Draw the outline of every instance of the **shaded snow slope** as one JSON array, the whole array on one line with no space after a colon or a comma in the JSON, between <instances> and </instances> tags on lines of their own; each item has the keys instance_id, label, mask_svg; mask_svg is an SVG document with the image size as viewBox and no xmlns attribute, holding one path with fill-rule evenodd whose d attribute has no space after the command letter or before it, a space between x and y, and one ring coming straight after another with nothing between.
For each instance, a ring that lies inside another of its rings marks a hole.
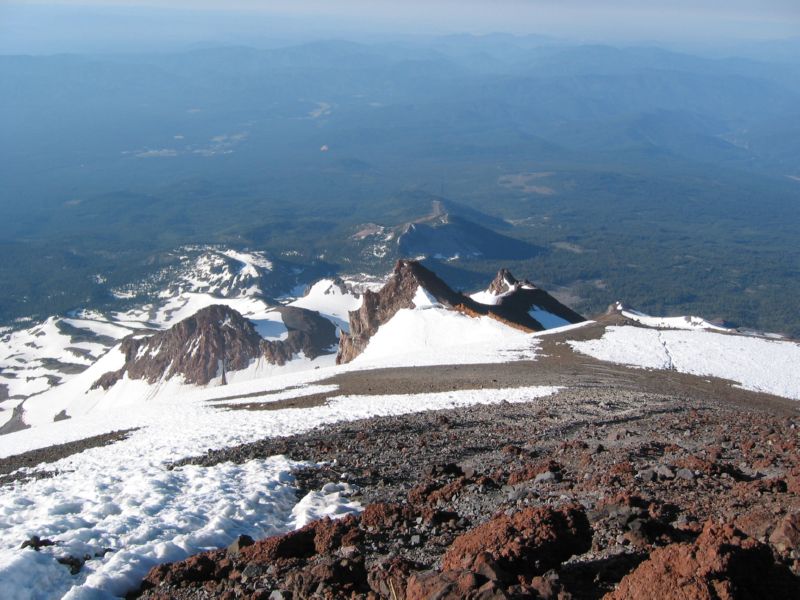
<instances>
[{"instance_id":1,"label":"shaded snow slope","mask_svg":"<svg viewBox=\"0 0 800 600\"><path fill-rule=\"evenodd\" d=\"M533 306L529 312L530 316L542 325L546 329L550 329L562 327L572 324L570 321L543 308L538 306Z\"/></svg>"},{"instance_id":2,"label":"shaded snow slope","mask_svg":"<svg viewBox=\"0 0 800 600\"><path fill-rule=\"evenodd\" d=\"M800 343L774 340L751 336L725 334L701 330L662 330L628 326L610 326L601 339L569 342L574 349L599 359L638 367L660 369L674 369L680 372L702 376L712 376L735 381L741 388L800 400L800 378L797 371L800 366Z\"/></svg>"}]
</instances>

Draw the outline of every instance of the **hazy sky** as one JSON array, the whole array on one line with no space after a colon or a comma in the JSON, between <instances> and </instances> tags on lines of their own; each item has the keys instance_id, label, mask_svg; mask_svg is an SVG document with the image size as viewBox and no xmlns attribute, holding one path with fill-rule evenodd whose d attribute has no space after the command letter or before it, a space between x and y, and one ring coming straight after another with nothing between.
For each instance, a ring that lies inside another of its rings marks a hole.
<instances>
[{"instance_id":1,"label":"hazy sky","mask_svg":"<svg viewBox=\"0 0 800 600\"><path fill-rule=\"evenodd\" d=\"M800 36L800 0L335 0L32 0L27 2L0 0L0 52L10 45L51 46L77 44L114 45L137 39L184 44L195 42L228 41L240 34L250 41L259 35L296 37L302 30L323 35L343 34L491 32L534 33L591 41L691 41L756 40Z\"/></svg>"}]
</instances>

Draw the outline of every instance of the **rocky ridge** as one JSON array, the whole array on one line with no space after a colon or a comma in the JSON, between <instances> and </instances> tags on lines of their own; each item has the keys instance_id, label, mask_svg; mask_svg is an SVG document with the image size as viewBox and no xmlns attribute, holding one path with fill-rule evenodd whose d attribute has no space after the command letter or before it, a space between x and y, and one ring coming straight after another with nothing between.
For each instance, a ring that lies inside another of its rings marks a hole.
<instances>
[{"instance_id":1,"label":"rocky ridge","mask_svg":"<svg viewBox=\"0 0 800 600\"><path fill-rule=\"evenodd\" d=\"M531 315L531 308L538 307L570 323L583 322L584 318L529 282L519 282L505 269L501 270L489 288L506 290L498 296L495 304L483 304L451 288L441 279L417 261L411 260L400 260L396 264L388 281L378 292L365 291L360 308L349 315L349 333L341 334L337 362L341 364L350 362L364 351L371 337L400 310L415 307L414 297L420 289L432 300L444 307L473 317L488 316L516 328L531 332L545 330L545 326Z\"/></svg>"},{"instance_id":2,"label":"rocky ridge","mask_svg":"<svg viewBox=\"0 0 800 600\"><path fill-rule=\"evenodd\" d=\"M203 385L220 376L225 382L225 373L247 368L253 360L261 358L272 364L282 365L300 352L310 359L329 351L336 343L335 326L316 312L294 307L277 307L289 332L284 340L263 340L252 323L235 310L225 305L211 305L167 329L147 336L131 336L124 339L120 348L125 357L125 364L118 370L104 374L92 387L108 389L125 376L153 383L180 375L186 383Z\"/></svg>"},{"instance_id":3,"label":"rocky ridge","mask_svg":"<svg viewBox=\"0 0 800 600\"><path fill-rule=\"evenodd\" d=\"M404 199L410 205L418 204L420 209L429 201L430 212L410 221L393 225L373 223L363 223L349 240L359 248L362 256L370 260L392 260L403 257L415 257L424 256L434 260L467 260L479 258L498 260L507 260L529 258L541 252L540 248L499 232L509 227L506 222L462 205L441 199L432 199L426 193L423 198L414 193Z\"/></svg>"}]
</instances>

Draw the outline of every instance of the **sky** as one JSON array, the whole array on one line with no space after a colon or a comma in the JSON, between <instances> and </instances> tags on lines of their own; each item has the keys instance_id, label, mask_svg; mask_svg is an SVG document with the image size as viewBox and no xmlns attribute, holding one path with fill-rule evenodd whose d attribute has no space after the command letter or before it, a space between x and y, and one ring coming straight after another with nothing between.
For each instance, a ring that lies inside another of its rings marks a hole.
<instances>
[{"instance_id":1,"label":"sky","mask_svg":"<svg viewBox=\"0 0 800 600\"><path fill-rule=\"evenodd\" d=\"M28 2L0 0L0 52L19 51L31 53L88 49L109 50L137 44L175 46L240 40L252 44L290 40L303 37L409 34L488 33L538 34L583 41L620 42L702 42L706 43L775 39L800 36L800 2L796 0L324 0L77 0L33 0Z\"/></svg>"}]
</instances>

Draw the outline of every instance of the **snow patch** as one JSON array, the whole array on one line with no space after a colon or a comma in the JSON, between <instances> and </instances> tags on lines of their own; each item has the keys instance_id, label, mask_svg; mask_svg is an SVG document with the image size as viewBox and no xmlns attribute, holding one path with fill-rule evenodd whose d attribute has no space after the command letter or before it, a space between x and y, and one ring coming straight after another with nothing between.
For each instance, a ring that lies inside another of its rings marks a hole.
<instances>
[{"instance_id":1,"label":"snow patch","mask_svg":"<svg viewBox=\"0 0 800 600\"><path fill-rule=\"evenodd\" d=\"M729 329L715 325L699 317L695 316L663 317L654 317L641 312L628 309L623 309L621 304L617 303L617 308L623 316L647 327L656 328L691 330L701 329L723 331L729 331Z\"/></svg>"},{"instance_id":2,"label":"snow patch","mask_svg":"<svg viewBox=\"0 0 800 600\"><path fill-rule=\"evenodd\" d=\"M418 286L412 301L415 307L419 309L437 306L442 306L426 289L419 285Z\"/></svg>"},{"instance_id":3,"label":"snow patch","mask_svg":"<svg viewBox=\"0 0 800 600\"><path fill-rule=\"evenodd\" d=\"M610 326L601 339L569 342L575 350L602 360L643 368L674 369L680 372L702 376L712 376L737 382L740 388L800 400L800 380L797 376L797 368L800 363L800 343L768 339L758 337L718 333L704 330L667 330L647 329L631 326Z\"/></svg>"},{"instance_id":4,"label":"snow patch","mask_svg":"<svg viewBox=\"0 0 800 600\"><path fill-rule=\"evenodd\" d=\"M361 307L361 295L350 291L346 285L345 290L331 279L322 279L311 286L306 295L290 303L290 306L316 311L330 320L342 330L348 331L349 327L349 312L357 310Z\"/></svg>"}]
</instances>

